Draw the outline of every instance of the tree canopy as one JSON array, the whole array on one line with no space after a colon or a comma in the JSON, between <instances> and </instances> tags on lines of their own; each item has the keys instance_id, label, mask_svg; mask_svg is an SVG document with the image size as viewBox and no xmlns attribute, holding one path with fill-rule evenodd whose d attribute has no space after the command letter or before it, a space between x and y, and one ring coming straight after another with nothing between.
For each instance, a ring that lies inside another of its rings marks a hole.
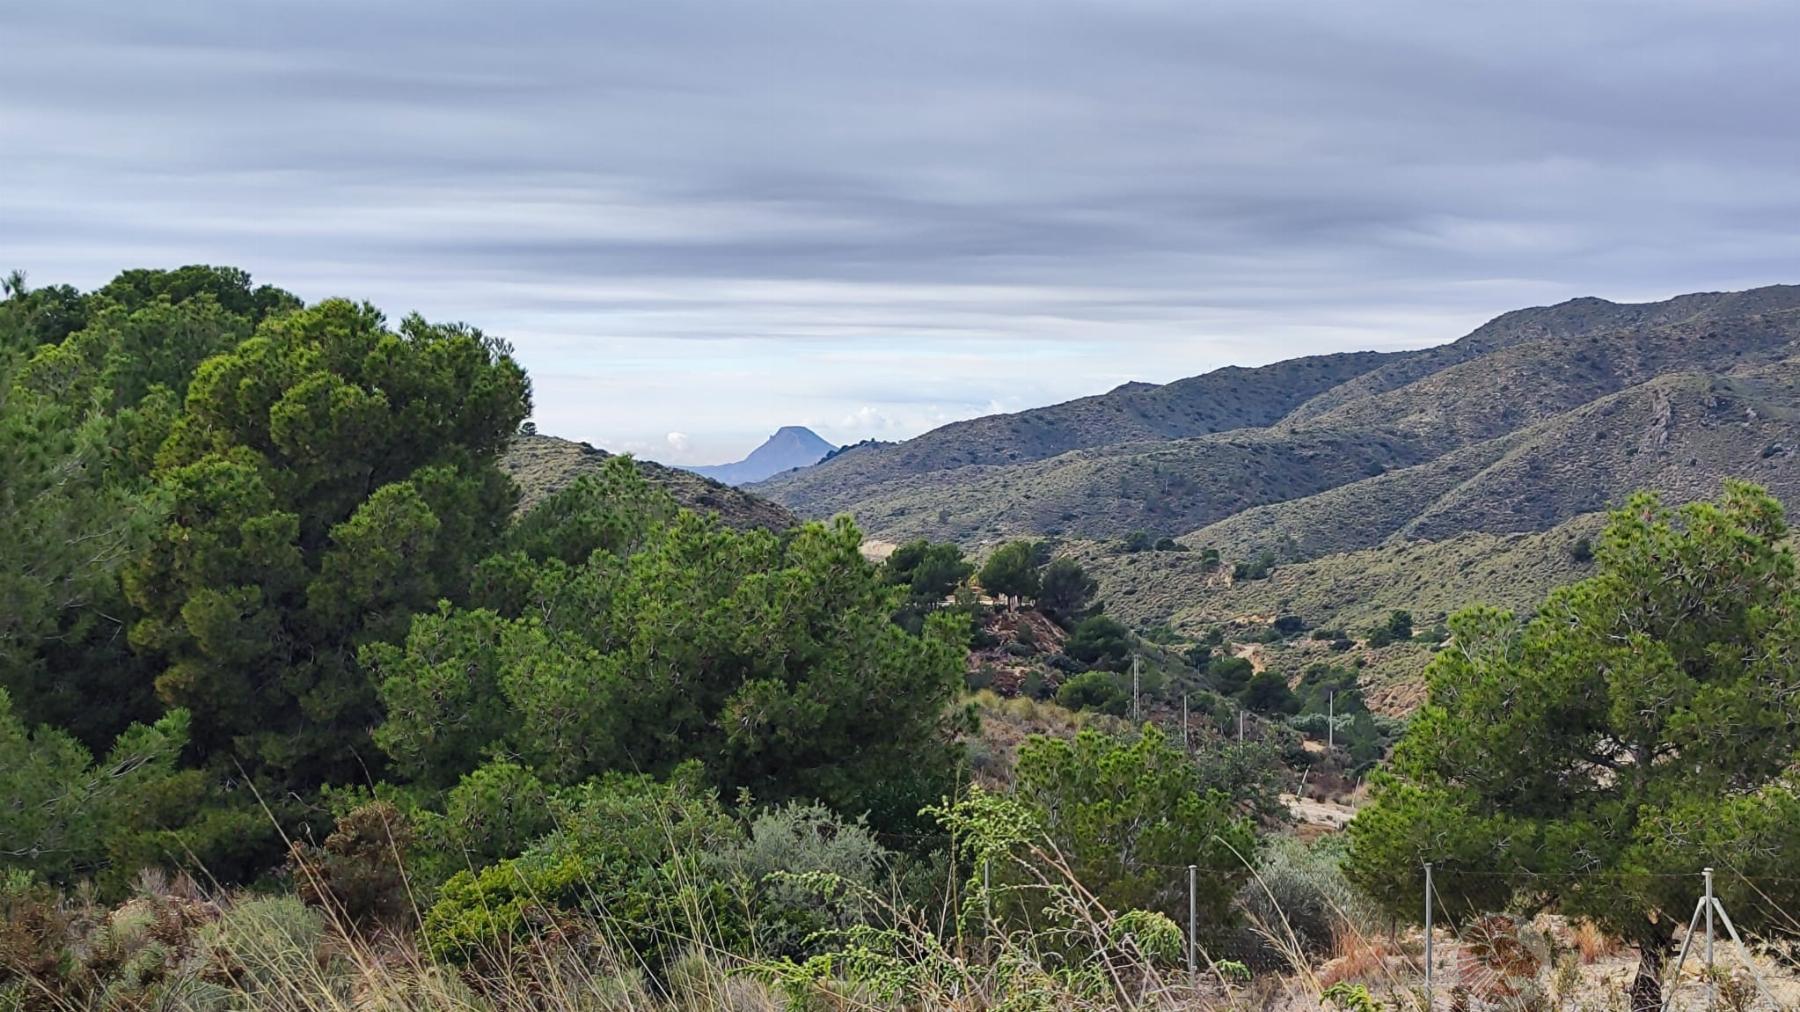
<instances>
[{"instance_id":1,"label":"tree canopy","mask_svg":"<svg viewBox=\"0 0 1800 1012\"><path fill-rule=\"evenodd\" d=\"M1098 583L1077 561L1065 557L1054 560L1042 570L1037 598L1039 609L1066 628L1085 617L1092 606L1094 597L1098 590Z\"/></svg>"},{"instance_id":2,"label":"tree canopy","mask_svg":"<svg viewBox=\"0 0 1800 1012\"><path fill-rule=\"evenodd\" d=\"M470 565L496 543L516 496L492 460L529 409L527 381L505 346L461 325L431 325L413 315L392 331L371 306L329 301L265 320L253 337L199 365L170 435L156 455L154 475L171 508L171 522L125 573L125 590L143 616L131 630L132 645L159 664L156 691L166 703L193 711L194 746L201 758L225 758L302 785L362 778L380 755L363 746L377 714L375 692L354 661L359 645L402 637L413 613L462 594Z\"/></svg>"},{"instance_id":3,"label":"tree canopy","mask_svg":"<svg viewBox=\"0 0 1800 1012\"><path fill-rule=\"evenodd\" d=\"M1237 885L1246 878L1256 842L1253 826L1237 812L1224 784L1205 781L1198 764L1149 724L1135 740L1123 740L1085 729L1070 739L1034 736L1021 747L1016 775L1016 794L1069 860L1078 877L1110 910L1154 909L1186 918L1185 883L1175 871L1191 863L1206 868L1195 903L1209 922L1223 921Z\"/></svg>"},{"instance_id":4,"label":"tree canopy","mask_svg":"<svg viewBox=\"0 0 1800 1012\"><path fill-rule=\"evenodd\" d=\"M984 590L996 596L1031 598L1036 596L1039 590L1039 575L1034 542L1017 540L1002 545L993 552L983 565L977 578Z\"/></svg>"},{"instance_id":5,"label":"tree canopy","mask_svg":"<svg viewBox=\"0 0 1800 1012\"><path fill-rule=\"evenodd\" d=\"M960 680L966 631L958 614L935 613L916 636L890 621L897 596L859 552L861 534L847 522L808 525L788 536L731 530L714 520L683 512L668 523L625 541L599 545L579 564L514 550L482 564L482 607L443 607L417 618L403 644L366 646L362 656L378 677L389 717L376 736L405 775L448 786L490 751L517 754L549 783L573 783L613 768L662 773L687 760L700 760L726 793L747 788L759 798L815 797L888 826L912 822L921 806L947 789L953 757L943 720ZM610 462L603 478L584 478L545 504L572 528L607 529L592 513L557 504L563 496L596 505L662 500L623 458ZM595 486L609 483L618 491L599 495Z\"/></svg>"},{"instance_id":6,"label":"tree canopy","mask_svg":"<svg viewBox=\"0 0 1800 1012\"><path fill-rule=\"evenodd\" d=\"M1702 866L1720 867L1719 889L1734 918L1751 928L1800 899L1790 873L1800 862L1800 792L1793 781L1800 708L1800 590L1781 506L1758 488L1729 482L1720 501L1671 509L1642 493L1613 516L1598 547L1595 575L1552 593L1528 621L1491 608L1470 608L1451 619L1454 641L1427 670L1428 700L1405 733L1371 803L1351 825L1351 873L1371 894L1412 915L1423 861L1431 861L1450 916L1518 904L1589 918L1639 947L1642 954L1633 1007L1657 1007L1660 966L1677 924L1693 906Z\"/></svg>"}]
</instances>

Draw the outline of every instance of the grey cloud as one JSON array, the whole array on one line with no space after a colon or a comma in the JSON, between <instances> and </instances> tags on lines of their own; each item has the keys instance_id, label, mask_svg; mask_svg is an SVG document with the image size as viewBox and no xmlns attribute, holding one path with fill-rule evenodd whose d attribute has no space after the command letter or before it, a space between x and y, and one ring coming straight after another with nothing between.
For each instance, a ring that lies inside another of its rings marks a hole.
<instances>
[{"instance_id":1,"label":"grey cloud","mask_svg":"<svg viewBox=\"0 0 1800 1012\"><path fill-rule=\"evenodd\" d=\"M1624 299L1796 279L1800 95L1800 7L1730 0L1548 0L1503 4L968 0L858 4L816 0L511 3L193 1L151 5L62 0L12 11L0 38L0 185L0 253L38 278L93 284L126 265L232 261L312 298L341 292L510 332L533 369L562 378L540 398L546 419L650 446L686 431L697 454L761 436L797 410L915 428L1019 392L1048 399L1098 391L1126 378L1165 380L1228 362L1449 339L1500 310L1585 293ZM608 369L664 379L655 397L582 395ZM696 348L731 364L700 369Z\"/></svg>"}]
</instances>

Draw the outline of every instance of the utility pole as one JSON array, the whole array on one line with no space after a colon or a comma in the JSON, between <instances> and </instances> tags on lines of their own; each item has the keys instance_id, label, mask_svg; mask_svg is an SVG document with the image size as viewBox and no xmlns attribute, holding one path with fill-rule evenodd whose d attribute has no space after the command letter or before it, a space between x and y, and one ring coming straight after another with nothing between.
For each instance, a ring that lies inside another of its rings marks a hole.
<instances>
[{"instance_id":1,"label":"utility pole","mask_svg":"<svg viewBox=\"0 0 1800 1012\"><path fill-rule=\"evenodd\" d=\"M1245 728L1245 712L1240 708L1238 720L1238 733L1237 738L1240 743L1243 741Z\"/></svg>"},{"instance_id":2,"label":"utility pole","mask_svg":"<svg viewBox=\"0 0 1800 1012\"><path fill-rule=\"evenodd\" d=\"M1190 746L1189 735L1189 697L1187 693L1183 693L1182 700L1182 740L1184 750L1188 750Z\"/></svg>"},{"instance_id":3,"label":"utility pole","mask_svg":"<svg viewBox=\"0 0 1800 1012\"><path fill-rule=\"evenodd\" d=\"M1134 654L1132 660L1132 713L1134 723L1141 721L1139 661L1139 656Z\"/></svg>"},{"instance_id":4,"label":"utility pole","mask_svg":"<svg viewBox=\"0 0 1800 1012\"><path fill-rule=\"evenodd\" d=\"M1328 694L1328 756L1335 750L1335 690L1331 690Z\"/></svg>"}]
</instances>

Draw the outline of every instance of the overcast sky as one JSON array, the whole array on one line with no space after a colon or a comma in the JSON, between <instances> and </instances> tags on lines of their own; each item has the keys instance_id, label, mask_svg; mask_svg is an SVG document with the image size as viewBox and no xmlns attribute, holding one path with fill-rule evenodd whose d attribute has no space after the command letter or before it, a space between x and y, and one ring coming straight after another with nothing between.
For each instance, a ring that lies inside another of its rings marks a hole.
<instances>
[{"instance_id":1,"label":"overcast sky","mask_svg":"<svg viewBox=\"0 0 1800 1012\"><path fill-rule=\"evenodd\" d=\"M832 441L904 437L951 419L1312 352L1437 344L1506 309L1589 294L1631 300L1800 279L1800 4L1729 2L1274 2L757 0L454 4L439 0L40 2L8 5L0 34L0 268L24 267L35 283L99 284L122 267L230 263L310 299L343 294L508 336L534 377L539 430L681 463L735 459L782 423L808 424Z\"/></svg>"}]
</instances>

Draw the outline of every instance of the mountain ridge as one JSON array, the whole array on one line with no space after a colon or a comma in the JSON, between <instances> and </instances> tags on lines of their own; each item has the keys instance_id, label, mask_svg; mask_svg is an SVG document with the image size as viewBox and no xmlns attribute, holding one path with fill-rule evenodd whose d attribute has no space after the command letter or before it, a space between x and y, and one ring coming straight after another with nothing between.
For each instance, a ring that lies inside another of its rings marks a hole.
<instances>
[{"instance_id":1,"label":"mountain ridge","mask_svg":"<svg viewBox=\"0 0 1800 1012\"><path fill-rule=\"evenodd\" d=\"M1193 542L1206 529L1244 513L1333 493L1374 477L1443 460L1445 467L1487 467L1506 445L1485 445L1663 376L1687 373L1721 375L1766 367L1800 352L1800 286L1782 285L1737 292L1696 293L1654 303L1617 303L1591 298L1504 313L1450 344L1405 352L1315 356L1252 369L1230 367L1160 386L1135 385L1041 409L944 426L913 440L836 457L817 467L760 483L756 490L810 517L848 511L875 537L892 540L922 537L957 540L973 547L1011 536L1117 537L1136 529ZM1035 429L1054 428L1055 438L1032 441L1031 454L1014 453ZM1180 409L1145 419L1146 396ZM1655 487L1658 475L1638 469L1613 469L1636 475ZM1273 387L1279 395L1252 404L1251 397ZM1070 440L1090 444L1049 454ZM1215 431L1170 437L1195 426Z\"/></svg>"}]
</instances>

